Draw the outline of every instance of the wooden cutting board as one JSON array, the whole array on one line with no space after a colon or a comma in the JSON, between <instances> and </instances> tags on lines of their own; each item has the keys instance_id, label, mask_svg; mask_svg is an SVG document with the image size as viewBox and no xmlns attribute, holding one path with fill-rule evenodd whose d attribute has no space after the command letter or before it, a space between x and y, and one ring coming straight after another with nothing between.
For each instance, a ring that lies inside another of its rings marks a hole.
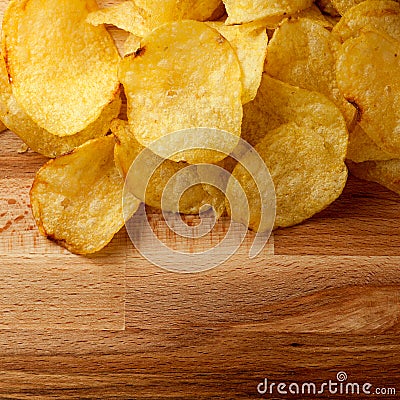
<instances>
[{"instance_id":1,"label":"wooden cutting board","mask_svg":"<svg viewBox=\"0 0 400 400\"><path fill-rule=\"evenodd\" d=\"M36 170L45 162L44 158L29 151L19 155L22 142L9 131L0 136L0 398L59 398L206 399L260 398L256 386L265 378L275 382L320 382L335 378L338 371L345 371L352 382L371 382L374 387L396 387L400 394L400 229L400 197L378 185L351 178L341 198L324 211L302 225L276 232L261 255L250 261L246 255L253 237L248 237L239 252L222 266L202 274L188 275L168 273L148 263L133 247L124 230L99 254L89 257L74 256L38 235L30 210L28 192ZM149 217L158 234L173 247L188 246L165 232L158 214ZM217 226L217 239L226 233L226 222ZM125 34L113 30L120 46ZM4 10L8 0L0 0L0 13ZM326 394L320 398L334 398Z\"/></svg>"}]
</instances>

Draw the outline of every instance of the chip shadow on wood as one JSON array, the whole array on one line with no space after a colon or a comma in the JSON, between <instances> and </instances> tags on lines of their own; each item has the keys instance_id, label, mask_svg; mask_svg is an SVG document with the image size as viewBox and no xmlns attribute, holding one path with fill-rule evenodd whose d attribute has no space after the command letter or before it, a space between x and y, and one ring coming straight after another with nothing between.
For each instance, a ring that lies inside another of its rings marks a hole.
<instances>
[{"instance_id":1,"label":"chip shadow on wood","mask_svg":"<svg viewBox=\"0 0 400 400\"><path fill-rule=\"evenodd\" d=\"M276 231L274 235L276 255L327 255L350 256L393 256L398 255L398 249L400 245L400 233L398 227L398 218L400 211L400 197L396 194L375 183L363 181L350 176L348 183L340 198L326 209L302 224L294 227Z\"/></svg>"}]
</instances>

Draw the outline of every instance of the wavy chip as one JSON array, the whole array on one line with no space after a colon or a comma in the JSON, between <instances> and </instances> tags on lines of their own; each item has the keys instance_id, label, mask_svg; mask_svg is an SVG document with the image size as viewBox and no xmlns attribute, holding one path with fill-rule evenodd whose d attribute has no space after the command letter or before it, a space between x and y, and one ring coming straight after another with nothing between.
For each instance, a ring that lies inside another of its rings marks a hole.
<instances>
[{"instance_id":1,"label":"wavy chip","mask_svg":"<svg viewBox=\"0 0 400 400\"><path fill-rule=\"evenodd\" d=\"M148 147L159 138L179 130L200 127L220 129L231 133L239 138L242 118L241 94L242 90L240 65L234 50L225 38L204 23L195 21L182 21L163 25L154 31L142 41L140 49L133 55L125 57L120 66L120 79L124 87L128 103L128 120L137 140L144 146ZM224 158L225 154L204 150L189 150L170 157L174 161L186 161L191 163L204 162L216 162ZM232 139L229 143L220 143L219 148L228 155L238 142ZM218 137L213 136L203 146L212 150ZM155 149L158 155L165 158L162 149Z\"/></svg>"},{"instance_id":2,"label":"wavy chip","mask_svg":"<svg viewBox=\"0 0 400 400\"><path fill-rule=\"evenodd\" d=\"M400 109L400 99L399 95L400 87L400 42L378 32L369 31L355 38L347 40L343 45L339 53L337 63L337 79L340 90L348 100L357 105L360 115L360 126L377 145L384 151L400 156L400 138L399 131Z\"/></svg>"},{"instance_id":3,"label":"wavy chip","mask_svg":"<svg viewBox=\"0 0 400 400\"><path fill-rule=\"evenodd\" d=\"M19 105L12 94L12 89L9 83L6 69L3 57L0 55L0 118L8 128L21 138L27 146L36 152L51 158L57 157L70 151L91 139L105 135L109 130L112 120L118 116L121 106L121 100L119 95L103 110L99 118L82 131L72 136L61 137L54 135L39 127L24 111Z\"/></svg>"},{"instance_id":4,"label":"wavy chip","mask_svg":"<svg viewBox=\"0 0 400 400\"><path fill-rule=\"evenodd\" d=\"M347 170L342 157L337 157L327 150L324 138L317 130L299 126L294 123L289 123L267 133L263 139L255 146L255 150L259 153L268 168L275 186L276 200L276 211L275 228L291 226L302 222L325 208L340 196L347 179ZM260 227L261 217L261 211L260 195L254 180L248 172L242 165L238 165L233 172L233 177L236 178L246 193L250 215L249 227L256 231L264 229ZM246 223L239 218L248 214L246 210L240 210L236 207L234 211L239 222ZM231 193L233 185L228 184L228 196L235 196L235 192ZM227 207L230 216L232 211Z\"/></svg>"},{"instance_id":5,"label":"wavy chip","mask_svg":"<svg viewBox=\"0 0 400 400\"><path fill-rule=\"evenodd\" d=\"M49 132L58 136L66 136L73 135L83 130L99 118L105 107L115 99L119 88L117 72L120 59L113 41L103 26L94 27L86 22L88 13L97 9L95 0L49 0L45 2L41 0L15 0L10 3L3 20L3 51L15 98L31 119L41 127Z\"/></svg>"},{"instance_id":6,"label":"wavy chip","mask_svg":"<svg viewBox=\"0 0 400 400\"><path fill-rule=\"evenodd\" d=\"M148 205L156 208L161 209L161 200L164 192L163 207L164 211L179 212L186 214L198 214L202 206L206 204L210 204L211 199L207 192L204 191L201 184L196 185L187 190L180 199L179 204L179 209L176 209L176 204L175 199L180 195L179 191L168 193L164 190L169 180L176 174L183 169L190 165L182 161L178 163L170 160L164 160L140 144L130 130L126 121L116 120L112 124L112 131L116 139L115 152L115 161L118 168L124 177L126 177L133 162L141 153L144 157L142 162L135 165L136 170L135 174L129 174L129 187L132 194L139 198ZM192 168L186 176L187 181L192 182L198 180L195 170ZM149 166L160 166L154 170L149 182L144 182L143 177L147 175Z\"/></svg>"},{"instance_id":7,"label":"wavy chip","mask_svg":"<svg viewBox=\"0 0 400 400\"><path fill-rule=\"evenodd\" d=\"M268 46L268 55L265 70L270 76L293 85L309 90L320 92L333 101L343 114L350 130L355 125L356 111L355 107L349 103L339 91L336 79L336 52L341 44L320 24L309 19L292 19L283 22L275 32Z\"/></svg>"},{"instance_id":8,"label":"wavy chip","mask_svg":"<svg viewBox=\"0 0 400 400\"><path fill-rule=\"evenodd\" d=\"M397 40L400 40L400 7L399 2L383 0L368 0L361 3L347 11L331 32L343 42L358 35L365 28L377 30L390 36Z\"/></svg>"},{"instance_id":9,"label":"wavy chip","mask_svg":"<svg viewBox=\"0 0 400 400\"><path fill-rule=\"evenodd\" d=\"M349 161L347 162L349 169L352 174L360 179L371 181L379 184L400 195L400 159L393 159L391 160L368 161L360 163L356 163Z\"/></svg>"},{"instance_id":10,"label":"wavy chip","mask_svg":"<svg viewBox=\"0 0 400 400\"><path fill-rule=\"evenodd\" d=\"M265 26L259 23L252 23L240 25L229 26L224 24L224 22L215 21L206 23L211 27L217 30L220 34L226 38L236 52L239 60L242 72L242 80L243 86L242 99L242 103L245 104L254 99L257 93L258 88L260 84L267 50L268 38Z\"/></svg>"},{"instance_id":11,"label":"wavy chip","mask_svg":"<svg viewBox=\"0 0 400 400\"><path fill-rule=\"evenodd\" d=\"M269 132L285 124L293 123L319 133L324 139L327 150L336 158L344 160L347 149L348 135L344 118L338 108L322 94L295 87L270 77L264 72L258 93L254 101L244 106L244 114L242 130L242 137L252 145L257 145Z\"/></svg>"},{"instance_id":12,"label":"wavy chip","mask_svg":"<svg viewBox=\"0 0 400 400\"><path fill-rule=\"evenodd\" d=\"M298 11L309 8L313 4L313 0L283 0L278 2L270 0L224 0L224 2L228 17L226 24L230 25L246 23L259 20L263 20L268 18L289 15L296 13Z\"/></svg>"},{"instance_id":13,"label":"wavy chip","mask_svg":"<svg viewBox=\"0 0 400 400\"><path fill-rule=\"evenodd\" d=\"M122 205L123 188L124 182L114 164L114 139L111 135L89 141L71 153L49 161L37 172L30 194L33 215L41 233L76 254L89 254L98 251L107 245L124 224ZM131 197L129 207L132 214L137 210L140 201Z\"/></svg>"}]
</instances>

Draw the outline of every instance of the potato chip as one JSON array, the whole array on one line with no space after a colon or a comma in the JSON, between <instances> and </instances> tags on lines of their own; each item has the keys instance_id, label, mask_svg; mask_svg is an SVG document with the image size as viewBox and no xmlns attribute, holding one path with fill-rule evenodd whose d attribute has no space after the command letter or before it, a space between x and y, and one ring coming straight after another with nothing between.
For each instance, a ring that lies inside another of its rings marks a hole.
<instances>
[{"instance_id":1,"label":"potato chip","mask_svg":"<svg viewBox=\"0 0 400 400\"><path fill-rule=\"evenodd\" d=\"M4 124L4 123L0 121L0 133L6 130L7 130L7 128Z\"/></svg>"},{"instance_id":2,"label":"potato chip","mask_svg":"<svg viewBox=\"0 0 400 400\"><path fill-rule=\"evenodd\" d=\"M363 130L358 124L354 130L349 133L349 141L347 153L347 158L357 163L358 163L370 160L389 160L397 157L396 155L386 152L380 149L375 143Z\"/></svg>"},{"instance_id":3,"label":"potato chip","mask_svg":"<svg viewBox=\"0 0 400 400\"><path fill-rule=\"evenodd\" d=\"M339 13L339 14L343 16L345 13L353 7L365 0L331 0L334 7Z\"/></svg>"},{"instance_id":4,"label":"potato chip","mask_svg":"<svg viewBox=\"0 0 400 400\"><path fill-rule=\"evenodd\" d=\"M348 102L339 91L336 80L336 62L335 53L340 45L330 32L318 23L308 19L292 19L283 22L275 32L268 46L268 55L265 70L269 75L280 80L305 89L320 92L329 98L341 110L350 129L355 126L356 108Z\"/></svg>"},{"instance_id":5,"label":"potato chip","mask_svg":"<svg viewBox=\"0 0 400 400\"><path fill-rule=\"evenodd\" d=\"M393 160L368 161L360 163L355 163L348 160L348 166L351 173L360 179L376 182L398 194L400 194L400 159L391 159Z\"/></svg>"},{"instance_id":6,"label":"potato chip","mask_svg":"<svg viewBox=\"0 0 400 400\"><path fill-rule=\"evenodd\" d=\"M99 118L82 131L72 136L61 137L54 135L39 127L23 110L16 101L12 93L11 85L9 84L8 77L3 57L0 56L0 118L8 128L16 134L33 150L47 157L53 158L71 151L85 142L96 137L104 136L109 130L111 121L118 116L121 106L121 100L119 96L104 108Z\"/></svg>"},{"instance_id":7,"label":"potato chip","mask_svg":"<svg viewBox=\"0 0 400 400\"><path fill-rule=\"evenodd\" d=\"M278 2L269 0L224 0L224 2L228 16L226 24L230 25L246 23L254 21L261 20L272 17L283 16L293 14L301 10L309 8L314 3L309 0L283 0Z\"/></svg>"},{"instance_id":8,"label":"potato chip","mask_svg":"<svg viewBox=\"0 0 400 400\"><path fill-rule=\"evenodd\" d=\"M154 31L142 41L140 49L133 55L123 58L120 69L120 79L124 87L128 103L128 120L137 140L146 147L161 137L180 130L200 127L221 129L239 137L242 117L241 94L242 90L240 65L234 50L225 38L204 23L195 21L182 21L163 25ZM169 157L174 161L186 161L191 163L204 162L216 162L224 158L225 154L205 150L201 151L193 150L182 152L174 156L166 155L160 148L154 150L163 158ZM238 143L234 139L227 143L218 143L220 151L229 154ZM209 137L209 142L201 144L206 148L213 149L218 137Z\"/></svg>"},{"instance_id":9,"label":"potato chip","mask_svg":"<svg viewBox=\"0 0 400 400\"><path fill-rule=\"evenodd\" d=\"M131 34L129 34L129 35L125 41L124 44L124 54L125 56L134 54L140 47L140 44L141 38L135 35Z\"/></svg>"},{"instance_id":10,"label":"potato chip","mask_svg":"<svg viewBox=\"0 0 400 400\"><path fill-rule=\"evenodd\" d=\"M298 11L297 13L293 15L296 18L306 18L319 24L325 28L330 29L333 27L331 20L326 18L326 16L322 14L319 8L314 4L312 4L309 8L302 10Z\"/></svg>"},{"instance_id":11,"label":"potato chip","mask_svg":"<svg viewBox=\"0 0 400 400\"><path fill-rule=\"evenodd\" d=\"M154 29L162 24L187 19L202 21L218 18L223 14L223 10L221 7L221 0L150 0L136 0L136 4L145 10L149 16L148 23L150 29Z\"/></svg>"},{"instance_id":12,"label":"potato chip","mask_svg":"<svg viewBox=\"0 0 400 400\"><path fill-rule=\"evenodd\" d=\"M92 12L87 16L87 22L95 26L103 24L108 24L113 25L137 36L142 37L148 34L150 29L147 22L150 17L144 9L136 5L134 1L130 1L129 0L118 4Z\"/></svg>"},{"instance_id":13,"label":"potato chip","mask_svg":"<svg viewBox=\"0 0 400 400\"><path fill-rule=\"evenodd\" d=\"M88 12L98 9L95 0L49 0L45 2L41 0L13 0L9 5L4 17L3 26L3 52L15 98L30 118L41 127L51 133L60 136L73 135L85 129L98 118L106 106L115 99L119 88L117 72L120 57L112 39L103 26L95 27L85 22Z\"/></svg>"},{"instance_id":14,"label":"potato chip","mask_svg":"<svg viewBox=\"0 0 400 400\"><path fill-rule=\"evenodd\" d=\"M266 18L259 22L266 26L268 30L269 29L273 30L277 29L284 20L288 18L307 18L320 24L324 27L328 29L332 29L333 25L321 12L318 7L313 3L312 6L306 9L298 11L290 15L286 14L287 15L280 15L273 17Z\"/></svg>"},{"instance_id":15,"label":"potato chip","mask_svg":"<svg viewBox=\"0 0 400 400\"><path fill-rule=\"evenodd\" d=\"M309 130L317 132L323 137L327 151L336 158L344 160L347 148L348 135L344 119L338 108L322 94L295 87L272 78L264 73L257 96L253 101L244 106L244 114L242 130L242 138L255 147L265 136L269 132L285 124L294 123Z\"/></svg>"},{"instance_id":16,"label":"potato chip","mask_svg":"<svg viewBox=\"0 0 400 400\"><path fill-rule=\"evenodd\" d=\"M400 138L399 131L400 109L400 99L399 95L400 87L400 42L378 32L370 31L355 38L347 40L342 46L338 56L337 67L337 79L340 90L348 100L357 105L360 116L360 126L377 145L384 151L400 156Z\"/></svg>"},{"instance_id":17,"label":"potato chip","mask_svg":"<svg viewBox=\"0 0 400 400\"><path fill-rule=\"evenodd\" d=\"M145 177L146 176L149 165L160 165L154 171L149 182L137 181L131 182L130 189L133 195L135 195L148 205L156 208L161 209L161 199L167 183L173 176L184 168L189 165L184 162L176 162L169 160L164 160L150 151L146 151L144 161L136 166L136 168L144 168L143 173L138 172L135 176ZM116 139L115 152L115 161L118 168L124 177L126 177L131 166L134 161L145 148L135 138L128 126L127 122L120 120L115 120L112 124L112 131ZM210 196L203 189L202 184L197 184L184 193L179 202L179 211L175 207L176 202L174 200L178 194L177 192L164 193L164 197L163 209L167 211L176 212L180 212L186 214L198 214L201 207L211 201ZM188 177L193 182L197 181L197 176L192 168ZM141 193L145 193L145 198L142 198ZM141 187L145 184L145 188Z\"/></svg>"},{"instance_id":18,"label":"potato chip","mask_svg":"<svg viewBox=\"0 0 400 400\"><path fill-rule=\"evenodd\" d=\"M329 205L341 194L347 179L347 170L342 158L338 158L327 149L324 137L320 135L319 131L305 126L301 127L294 123L289 123L266 133L265 137L254 147L264 161L268 168L275 186L276 200L276 211L275 228L295 225L309 218ZM250 215L249 227L256 231L260 230L261 210L260 196L254 179L242 165L238 165L233 172L233 177L237 179L246 193ZM235 199L235 193L230 193L232 187L228 183L227 195ZM245 210L241 211L236 208L234 213L239 215L246 215ZM227 212L231 214L229 207Z\"/></svg>"},{"instance_id":19,"label":"potato chip","mask_svg":"<svg viewBox=\"0 0 400 400\"><path fill-rule=\"evenodd\" d=\"M325 17L330 23L332 27L336 26L339 21L340 21L341 17L333 17L329 15L325 15ZM330 30L332 29L327 28Z\"/></svg>"},{"instance_id":20,"label":"potato chip","mask_svg":"<svg viewBox=\"0 0 400 400\"><path fill-rule=\"evenodd\" d=\"M393 37L395 39L400 40L400 4L394 1L380 0L368 0L359 4L345 13L338 24L334 28L331 33L343 42L350 38L358 35L363 28L374 29Z\"/></svg>"},{"instance_id":21,"label":"potato chip","mask_svg":"<svg viewBox=\"0 0 400 400\"><path fill-rule=\"evenodd\" d=\"M73 253L82 254L89 254L98 251L108 244L116 233L123 227L124 223L122 208L122 199L124 182L114 164L114 139L111 135L89 141L71 153L49 161L37 173L30 193L33 214L40 231L45 236L63 246ZM129 209L133 214L141 203L132 197L129 204Z\"/></svg>"},{"instance_id":22,"label":"potato chip","mask_svg":"<svg viewBox=\"0 0 400 400\"><path fill-rule=\"evenodd\" d=\"M243 85L242 100L243 104L247 103L255 98L258 88L260 84L267 50L268 38L265 27L259 23L252 23L240 25L228 26L222 22L217 21L206 23L217 31L227 39L237 54L240 64L242 72L242 81Z\"/></svg>"}]
</instances>

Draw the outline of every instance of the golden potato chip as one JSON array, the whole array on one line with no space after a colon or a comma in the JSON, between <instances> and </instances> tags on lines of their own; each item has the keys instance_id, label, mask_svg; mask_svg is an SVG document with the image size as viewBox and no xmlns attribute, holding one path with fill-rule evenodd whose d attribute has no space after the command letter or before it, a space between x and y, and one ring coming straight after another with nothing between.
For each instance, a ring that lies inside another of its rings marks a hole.
<instances>
[{"instance_id":1,"label":"golden potato chip","mask_svg":"<svg viewBox=\"0 0 400 400\"><path fill-rule=\"evenodd\" d=\"M342 46L338 56L337 67L337 79L339 88L346 98L358 107L360 116L360 126L375 143L384 151L400 156L400 138L399 131L400 109L400 42L378 32L370 31L355 38L347 40Z\"/></svg>"},{"instance_id":2,"label":"golden potato chip","mask_svg":"<svg viewBox=\"0 0 400 400\"><path fill-rule=\"evenodd\" d=\"M6 130L7 130L7 128L4 124L4 123L0 121L0 133ZM1 115L0 117L1 119Z\"/></svg>"},{"instance_id":3,"label":"golden potato chip","mask_svg":"<svg viewBox=\"0 0 400 400\"><path fill-rule=\"evenodd\" d=\"M122 199L124 182L114 164L114 138L110 136L90 140L71 153L49 161L37 172L30 194L33 214L40 231L45 236L63 246L73 253L82 254L89 254L98 251L108 244L116 233L123 227L124 223L122 208ZM131 197L129 207L132 214L137 210L140 201Z\"/></svg>"},{"instance_id":4,"label":"golden potato chip","mask_svg":"<svg viewBox=\"0 0 400 400\"><path fill-rule=\"evenodd\" d=\"M39 127L23 110L16 101L12 93L11 85L9 84L8 77L3 57L0 54L0 118L8 128L16 134L34 151L51 158L67 153L87 141L96 137L104 136L109 130L111 121L118 116L121 106L121 100L119 95L107 106L103 110L99 118L82 131L72 136L61 137L54 135Z\"/></svg>"},{"instance_id":5,"label":"golden potato chip","mask_svg":"<svg viewBox=\"0 0 400 400\"><path fill-rule=\"evenodd\" d=\"M223 36L227 39L235 51L238 57L242 71L242 82L243 86L242 99L243 104L247 103L255 98L261 79L267 49L268 39L265 26L259 23L253 23L229 26L222 22L216 21L214 22L207 22L208 25L215 29Z\"/></svg>"},{"instance_id":6,"label":"golden potato chip","mask_svg":"<svg viewBox=\"0 0 400 400\"><path fill-rule=\"evenodd\" d=\"M291 226L300 223L322 210L335 200L341 194L347 179L347 170L342 157L337 157L326 148L326 142L317 129L313 129L304 126L300 127L294 123L289 123L266 133L265 137L256 145L255 149L262 158L268 168L275 186L276 200L276 211L275 228ZM250 215L249 227L256 231L260 230L261 211L260 195L253 178L242 165L238 165L233 172L233 177L236 178L246 193ZM239 216L246 215L245 211L238 210L236 205L235 214ZM227 194L235 198L235 193L229 193L233 186L228 184ZM228 206L228 213L234 215Z\"/></svg>"},{"instance_id":7,"label":"golden potato chip","mask_svg":"<svg viewBox=\"0 0 400 400\"><path fill-rule=\"evenodd\" d=\"M150 17L144 9L136 5L134 1L130 1L129 0L118 4L92 12L87 16L87 22L95 26L103 24L110 24L140 37L147 35L150 29L147 22Z\"/></svg>"},{"instance_id":8,"label":"golden potato chip","mask_svg":"<svg viewBox=\"0 0 400 400\"><path fill-rule=\"evenodd\" d=\"M367 28L379 31L393 37L395 39L400 40L400 4L394 1L380 0L367 0L350 9L349 11L345 13L339 22L331 32L343 42L350 38L358 35L363 28Z\"/></svg>"},{"instance_id":9,"label":"golden potato chip","mask_svg":"<svg viewBox=\"0 0 400 400\"><path fill-rule=\"evenodd\" d=\"M343 114L350 130L355 125L356 111L355 107L348 102L339 91L336 80L336 61L335 54L340 44L331 34L328 30L324 29L320 24L309 19L293 19L283 22L275 32L268 46L268 55L265 70L270 76L293 85L309 90L320 92L333 101Z\"/></svg>"},{"instance_id":10,"label":"golden potato chip","mask_svg":"<svg viewBox=\"0 0 400 400\"><path fill-rule=\"evenodd\" d=\"M327 150L336 158L344 160L347 148L348 135L344 119L338 108L322 94L295 87L272 78L264 73L257 96L253 101L244 106L244 114L242 130L242 138L254 146L262 140L268 132L276 129L282 125L292 123L318 133L323 137Z\"/></svg>"},{"instance_id":11,"label":"golden potato chip","mask_svg":"<svg viewBox=\"0 0 400 400\"><path fill-rule=\"evenodd\" d=\"M130 178L138 177L142 178L130 183L130 191L148 205L156 208L161 209L161 199L167 183L172 177L184 168L189 166L184 161L179 163L169 160L164 160L147 149L142 163L134 166L140 169L134 176L130 174ZM116 139L115 152L115 162L124 177L126 177L133 162L145 148L135 138L131 132L126 121L116 120L112 124L112 131ZM198 214L201 207L211 201L210 196L203 189L202 184L197 184L184 193L179 202L179 210L175 209L175 199L178 194L178 192L164 193L164 210L174 212L180 212L186 214ZM150 164L156 166L149 182L144 182L143 177L147 175ZM187 177L194 183L198 178L193 168ZM144 192L146 197L141 197ZM143 173L140 171L143 167Z\"/></svg>"},{"instance_id":12,"label":"golden potato chip","mask_svg":"<svg viewBox=\"0 0 400 400\"><path fill-rule=\"evenodd\" d=\"M234 50L225 38L204 23L195 21L182 21L163 25L155 30L142 41L140 49L133 55L125 57L120 66L120 79L124 87L128 103L128 118L131 129L140 143L147 147L161 137L180 130L200 127L224 130L239 138L242 116L241 94L242 90L240 65ZM204 162L216 162L226 157L226 154L204 150L188 150L169 157L174 161L186 161L191 163ZM220 143L220 151L229 154L238 142L232 140L228 143ZM210 135L208 143L201 143L203 148L213 149L218 138ZM161 157L166 158L163 148L152 149Z\"/></svg>"},{"instance_id":13,"label":"golden potato chip","mask_svg":"<svg viewBox=\"0 0 400 400\"><path fill-rule=\"evenodd\" d=\"M347 152L347 158L357 163L359 163L370 160L389 160L397 157L396 155L386 152L380 149L375 143L363 130L358 124L354 130L349 133L349 140Z\"/></svg>"},{"instance_id":14,"label":"golden potato chip","mask_svg":"<svg viewBox=\"0 0 400 400\"><path fill-rule=\"evenodd\" d=\"M246 23L254 21L261 20L272 17L289 15L301 10L309 8L313 2L309 0L283 0L279 2L268 0L224 0L224 2L228 16L226 24L230 25Z\"/></svg>"},{"instance_id":15,"label":"golden potato chip","mask_svg":"<svg viewBox=\"0 0 400 400\"><path fill-rule=\"evenodd\" d=\"M73 135L85 129L98 118L106 106L115 99L119 88L117 72L120 57L112 39L103 26L94 27L85 21L89 12L98 9L95 0L49 0L45 2L41 0L15 0L10 3L3 20L3 52L15 99L34 122L51 133L60 136Z\"/></svg>"},{"instance_id":16,"label":"golden potato chip","mask_svg":"<svg viewBox=\"0 0 400 400\"><path fill-rule=\"evenodd\" d=\"M352 174L360 179L362 179L378 183L398 194L400 194L400 159L394 159L390 160L368 161L360 163L356 163L349 161L347 162L349 169Z\"/></svg>"}]
</instances>

